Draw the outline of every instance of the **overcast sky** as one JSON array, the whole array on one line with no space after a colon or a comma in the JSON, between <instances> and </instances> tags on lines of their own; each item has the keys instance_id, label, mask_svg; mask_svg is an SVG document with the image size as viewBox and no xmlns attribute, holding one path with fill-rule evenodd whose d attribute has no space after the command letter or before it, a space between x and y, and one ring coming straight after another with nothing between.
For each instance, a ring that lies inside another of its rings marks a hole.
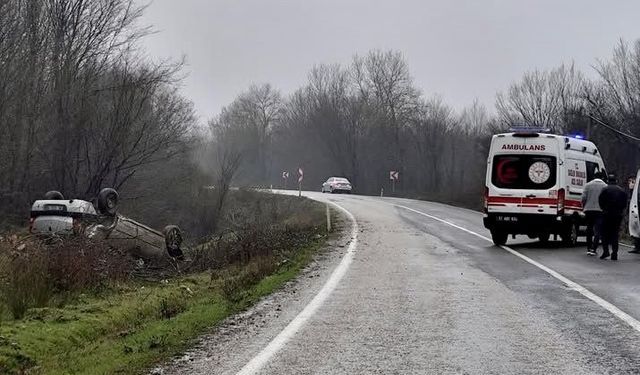
<instances>
[{"instance_id":1,"label":"overcast sky","mask_svg":"<svg viewBox=\"0 0 640 375\"><path fill-rule=\"evenodd\" d=\"M314 64L335 62L348 64L355 53L364 54L371 49L392 49L401 51L407 60L416 84L427 96L438 94L457 110L470 104L477 98L492 110L496 93L532 68L547 68L573 62L588 74L592 74L590 67L600 58L607 58L620 37L631 42L640 38L640 1L636 0L390 0L384 1L362 0L153 0L141 22L153 26L158 32L143 41L148 55L154 59L187 57L183 94L194 101L202 121L212 116L252 83L270 82L287 95L305 83L307 73Z\"/></svg>"}]
</instances>

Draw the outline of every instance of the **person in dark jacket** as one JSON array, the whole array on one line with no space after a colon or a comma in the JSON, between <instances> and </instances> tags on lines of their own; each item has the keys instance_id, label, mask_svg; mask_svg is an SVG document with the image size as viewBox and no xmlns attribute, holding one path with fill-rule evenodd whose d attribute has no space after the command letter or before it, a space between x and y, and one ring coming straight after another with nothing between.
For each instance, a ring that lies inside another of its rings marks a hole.
<instances>
[{"instance_id":1,"label":"person in dark jacket","mask_svg":"<svg viewBox=\"0 0 640 375\"><path fill-rule=\"evenodd\" d=\"M611 256L611 260L617 260L619 235L620 227L627 202L627 195L622 188L617 185L617 180L614 175L610 175L608 179L608 186L603 189L599 197L599 204L603 212L602 223L602 233L603 253L599 259L605 259ZM612 250L611 254L609 250L610 245Z\"/></svg>"}]
</instances>

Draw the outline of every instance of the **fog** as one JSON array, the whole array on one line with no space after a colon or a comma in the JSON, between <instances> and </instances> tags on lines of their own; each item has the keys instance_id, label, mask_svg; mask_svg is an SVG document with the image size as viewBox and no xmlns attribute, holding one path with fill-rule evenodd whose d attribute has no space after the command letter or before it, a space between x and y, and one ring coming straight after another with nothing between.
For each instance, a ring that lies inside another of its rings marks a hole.
<instances>
[{"instance_id":1,"label":"fog","mask_svg":"<svg viewBox=\"0 0 640 375\"><path fill-rule=\"evenodd\" d=\"M195 102L197 111L202 119L209 118L251 84L269 82L287 94L304 83L312 65L322 63L348 63L355 53L366 54L370 49L401 50L409 64L416 86L430 95L436 93L456 109L469 105L476 97L492 110L496 91L504 89L526 71L536 68L549 68L572 62L587 74L593 74L589 68L599 58L607 58L619 37L632 42L640 34L636 16L640 13L640 2L631 0L611 2L575 0L558 2L553 0L503 1L443 1L421 0L377 1L358 0L262 1L154 0L143 16L142 22L153 26L159 32L143 41L148 55L154 59L186 57L188 64L183 89L184 94Z\"/></svg>"}]
</instances>

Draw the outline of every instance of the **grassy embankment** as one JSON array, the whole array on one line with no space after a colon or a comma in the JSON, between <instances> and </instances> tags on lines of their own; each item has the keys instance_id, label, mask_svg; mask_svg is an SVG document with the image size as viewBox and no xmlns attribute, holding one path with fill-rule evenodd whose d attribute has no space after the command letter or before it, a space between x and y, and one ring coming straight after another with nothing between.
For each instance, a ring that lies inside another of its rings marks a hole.
<instances>
[{"instance_id":1,"label":"grassy embankment","mask_svg":"<svg viewBox=\"0 0 640 375\"><path fill-rule=\"evenodd\" d=\"M138 374L185 349L198 336L227 317L245 309L291 280L308 264L317 250L326 242L326 229L322 227L324 207L317 203L292 197L279 197L264 203L253 199L251 205L267 216L272 223L257 230L238 230L231 236L219 237L206 245L195 247L189 255L192 259L188 272L164 272L159 280L145 281L137 275L150 273L127 267L126 275L110 270L110 274L119 276L95 283L84 277L82 287L61 287L58 281L45 279L50 290L36 293L46 297L36 298L7 290L11 283L26 283L26 279L7 271L7 250L0 250L0 268L4 265L1 312L0 333L0 373L68 374L72 373L103 374ZM46 268L36 268L37 273L44 270L55 275L55 266L49 261ZM23 287L28 290L38 290L41 286L33 282ZM16 309L16 299L21 299L26 308ZM28 267L19 272L35 272ZM249 225L256 228L255 221ZM4 238L4 244L11 242Z\"/></svg>"}]
</instances>

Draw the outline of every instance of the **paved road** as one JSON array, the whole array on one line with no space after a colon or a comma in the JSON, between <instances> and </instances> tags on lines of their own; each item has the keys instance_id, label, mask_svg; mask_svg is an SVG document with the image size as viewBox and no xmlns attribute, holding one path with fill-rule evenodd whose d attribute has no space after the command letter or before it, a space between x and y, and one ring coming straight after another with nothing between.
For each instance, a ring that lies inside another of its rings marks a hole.
<instances>
[{"instance_id":1,"label":"paved road","mask_svg":"<svg viewBox=\"0 0 640 375\"><path fill-rule=\"evenodd\" d=\"M544 249L526 238L511 242L510 248L529 258L530 263L480 237L489 237L479 213L440 204L402 199L304 193L311 198L335 202L353 214L358 225L357 242L344 239L336 244L337 250L318 262L295 284L204 338L198 348L182 360L166 368L164 373L235 373L244 368L244 373L277 374L415 374L436 373L475 374L532 373L595 374L640 373L640 331L632 325L640 319L640 258L623 252L618 262L604 261L587 256L583 247L569 249L556 245ZM546 267L565 279L560 280L539 267ZM345 271L340 279L335 276L335 269Z\"/></svg>"}]
</instances>

